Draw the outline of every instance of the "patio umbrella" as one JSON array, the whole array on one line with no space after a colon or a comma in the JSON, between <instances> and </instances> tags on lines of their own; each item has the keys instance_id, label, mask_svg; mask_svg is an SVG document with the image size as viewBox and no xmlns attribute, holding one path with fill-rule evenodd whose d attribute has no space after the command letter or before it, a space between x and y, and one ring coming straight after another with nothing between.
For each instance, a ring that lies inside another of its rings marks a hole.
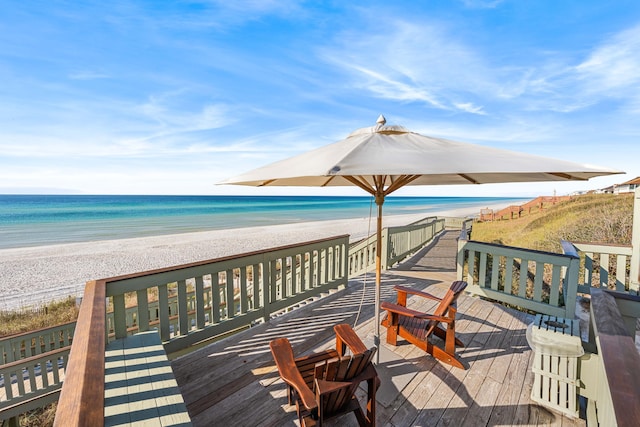
<instances>
[{"instance_id":1,"label":"patio umbrella","mask_svg":"<svg viewBox=\"0 0 640 427\"><path fill-rule=\"evenodd\" d=\"M426 136L412 132L400 126L386 126L386 119L380 114L376 126L356 130L343 140L254 170L226 180L220 183L253 186L307 186L312 187L357 186L375 197L377 209L376 281L375 294L375 345L379 347L380 325L380 299L382 208L386 196L407 185L438 185L577 180L582 181L598 176L622 173L624 172L588 165Z\"/></svg>"}]
</instances>

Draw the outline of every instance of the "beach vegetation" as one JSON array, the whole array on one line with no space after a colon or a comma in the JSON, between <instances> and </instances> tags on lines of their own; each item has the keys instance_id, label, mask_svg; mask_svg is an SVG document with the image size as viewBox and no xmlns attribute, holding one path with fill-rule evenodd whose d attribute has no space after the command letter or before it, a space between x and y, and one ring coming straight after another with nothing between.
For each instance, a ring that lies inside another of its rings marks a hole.
<instances>
[{"instance_id":1,"label":"beach vegetation","mask_svg":"<svg viewBox=\"0 0 640 427\"><path fill-rule=\"evenodd\" d=\"M577 196L553 206L527 214L523 213L521 217L515 219L474 223L471 236L472 240L557 253L561 252L560 241L629 245L631 241L633 214L633 194L597 194Z\"/></svg>"},{"instance_id":2,"label":"beach vegetation","mask_svg":"<svg viewBox=\"0 0 640 427\"><path fill-rule=\"evenodd\" d=\"M27 307L17 310L0 311L0 338L7 336L25 332L28 332L74 321L77 319L79 308L74 297L68 297L68 298L52 302L48 304L36 307Z\"/></svg>"},{"instance_id":3,"label":"beach vegetation","mask_svg":"<svg viewBox=\"0 0 640 427\"><path fill-rule=\"evenodd\" d=\"M574 243L586 243L622 245L631 245L633 214L633 194L594 194L573 197L556 205L530 213L522 213L520 217L515 219L474 223L471 236L472 240L522 248L557 253L562 253L561 241L565 240ZM543 273L543 285L542 302L548 302L553 271L550 265L545 263ZM513 260L512 273L512 293L518 294L520 281L520 260ZM531 265L526 269L528 273L526 294L528 298L532 298L535 265ZM498 273L503 279L507 267L504 260L500 260ZM608 267L611 269L610 281L615 280L616 265ZM599 259L594 259L594 274L599 274ZM494 260L490 256L487 261L490 265ZM524 310L520 306L515 309ZM479 265L478 258L475 265ZM599 283L599 276L595 281Z\"/></svg>"},{"instance_id":4,"label":"beach vegetation","mask_svg":"<svg viewBox=\"0 0 640 427\"><path fill-rule=\"evenodd\" d=\"M34 427L32 426L46 427L53 426L57 407L57 402L49 404L42 408L38 408L27 412L19 416L18 423L19 427Z\"/></svg>"}]
</instances>

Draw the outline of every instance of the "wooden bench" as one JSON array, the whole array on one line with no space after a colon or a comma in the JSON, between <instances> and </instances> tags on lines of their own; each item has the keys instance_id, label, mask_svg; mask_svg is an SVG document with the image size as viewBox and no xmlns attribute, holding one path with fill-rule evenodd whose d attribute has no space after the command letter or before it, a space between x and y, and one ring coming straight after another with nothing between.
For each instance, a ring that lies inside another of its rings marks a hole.
<instances>
[{"instance_id":1,"label":"wooden bench","mask_svg":"<svg viewBox=\"0 0 640 427\"><path fill-rule=\"evenodd\" d=\"M106 347L105 360L105 380L104 427L129 424L168 426L191 426L191 421L158 333L154 330L137 334L110 342Z\"/></svg>"}]
</instances>

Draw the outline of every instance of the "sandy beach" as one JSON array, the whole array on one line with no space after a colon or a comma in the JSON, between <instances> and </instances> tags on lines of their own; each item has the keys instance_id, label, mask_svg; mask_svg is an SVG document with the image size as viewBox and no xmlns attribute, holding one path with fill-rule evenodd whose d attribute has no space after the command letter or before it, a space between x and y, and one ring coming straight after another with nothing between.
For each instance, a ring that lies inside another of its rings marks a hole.
<instances>
[{"instance_id":1,"label":"sandy beach","mask_svg":"<svg viewBox=\"0 0 640 427\"><path fill-rule=\"evenodd\" d=\"M375 217L309 222L270 226L229 229L137 238L7 249L0 250L0 311L40 305L47 302L69 296L81 296L87 281L232 255L339 235L349 234L352 242L375 232ZM384 217L383 226L405 225L427 216L423 213ZM464 217L478 215L480 206L432 213L428 215ZM502 204L488 207L497 209L507 206Z\"/></svg>"}]
</instances>

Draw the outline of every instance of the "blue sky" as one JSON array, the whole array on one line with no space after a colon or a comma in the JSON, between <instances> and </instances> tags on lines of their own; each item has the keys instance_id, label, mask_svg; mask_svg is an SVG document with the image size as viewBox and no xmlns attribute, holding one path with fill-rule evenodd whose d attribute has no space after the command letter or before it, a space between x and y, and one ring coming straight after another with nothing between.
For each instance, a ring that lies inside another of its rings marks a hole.
<instances>
[{"instance_id":1,"label":"blue sky","mask_svg":"<svg viewBox=\"0 0 640 427\"><path fill-rule=\"evenodd\" d=\"M640 176L640 1L611 1L491 0L326 2L282 1L49 1L4 2L0 16L0 193L183 194L362 194L358 189L260 189L220 186L215 183L253 168L345 138L354 129L373 125L379 113L385 114L389 124L399 124L419 133L623 170L628 174L599 178L586 183L517 184L449 187L409 187L397 193L404 195L535 195L602 187Z\"/></svg>"}]
</instances>

